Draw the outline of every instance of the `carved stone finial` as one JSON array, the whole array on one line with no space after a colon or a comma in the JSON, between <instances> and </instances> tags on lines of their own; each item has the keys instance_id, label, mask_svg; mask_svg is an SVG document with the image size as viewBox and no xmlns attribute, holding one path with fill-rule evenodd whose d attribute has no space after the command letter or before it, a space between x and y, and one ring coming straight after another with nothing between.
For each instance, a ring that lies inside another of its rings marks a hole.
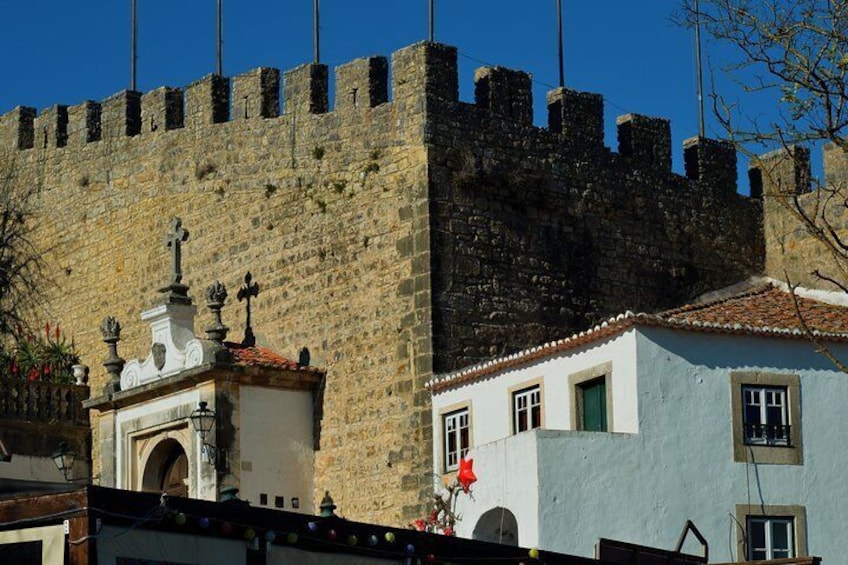
<instances>
[{"instance_id":1,"label":"carved stone finial","mask_svg":"<svg viewBox=\"0 0 848 565\"><path fill-rule=\"evenodd\" d=\"M167 294L168 303L175 304L183 304L190 305L192 302L187 294L189 287L182 283L181 256L181 251L182 243L189 239L189 231L183 228L181 219L175 216L171 221L171 231L166 235L165 240L166 247L170 249L172 254L172 266L171 283L158 291Z\"/></svg>"},{"instance_id":2,"label":"carved stone finial","mask_svg":"<svg viewBox=\"0 0 848 565\"><path fill-rule=\"evenodd\" d=\"M325 494L319 506L320 510L320 516L323 517L328 518L335 515L335 510L338 509L330 495L329 491L325 491Z\"/></svg>"},{"instance_id":3,"label":"carved stone finial","mask_svg":"<svg viewBox=\"0 0 848 565\"><path fill-rule=\"evenodd\" d=\"M238 301L246 300L246 319L245 336L241 344L249 348L255 346L256 340L251 325L251 297L258 296L260 286L256 283L252 283L252 274L248 271L244 278L245 284L239 290L237 295Z\"/></svg>"},{"instance_id":4,"label":"carved stone finial","mask_svg":"<svg viewBox=\"0 0 848 565\"><path fill-rule=\"evenodd\" d=\"M126 361L117 355L117 343L120 339L121 327L116 318L108 316L103 321L100 327L104 343L106 343L108 348L108 353L103 363L110 378L104 388L104 394L111 394L121 390L120 381L121 372Z\"/></svg>"},{"instance_id":5,"label":"carved stone finial","mask_svg":"<svg viewBox=\"0 0 848 565\"><path fill-rule=\"evenodd\" d=\"M299 352L298 360L298 364L302 366L309 366L311 361L311 354L309 349L304 346Z\"/></svg>"},{"instance_id":6,"label":"carved stone finial","mask_svg":"<svg viewBox=\"0 0 848 565\"><path fill-rule=\"evenodd\" d=\"M106 343L110 343L113 339L115 343L120 340L121 326L117 319L108 315L102 322L100 328L103 338Z\"/></svg>"},{"instance_id":7,"label":"carved stone finial","mask_svg":"<svg viewBox=\"0 0 848 565\"><path fill-rule=\"evenodd\" d=\"M207 306L214 316L214 323L206 329L207 338L221 345L226 338L229 328L222 323L221 312L223 306L228 295L225 285L218 281L216 281L206 289Z\"/></svg>"}]
</instances>

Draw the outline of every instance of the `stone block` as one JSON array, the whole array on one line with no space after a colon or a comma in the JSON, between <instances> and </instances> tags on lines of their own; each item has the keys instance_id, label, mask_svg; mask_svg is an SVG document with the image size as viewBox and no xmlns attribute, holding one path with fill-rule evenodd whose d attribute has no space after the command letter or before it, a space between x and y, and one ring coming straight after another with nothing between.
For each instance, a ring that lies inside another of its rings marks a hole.
<instances>
[{"instance_id":1,"label":"stone block","mask_svg":"<svg viewBox=\"0 0 848 565\"><path fill-rule=\"evenodd\" d=\"M230 87L228 78L215 74L211 74L185 88L185 127L200 127L229 121L229 103Z\"/></svg>"},{"instance_id":2,"label":"stone block","mask_svg":"<svg viewBox=\"0 0 848 565\"><path fill-rule=\"evenodd\" d=\"M167 87L160 87L143 95L141 99L141 109L142 131L151 132L162 130L166 131L175 129L182 128L184 123L183 91L179 88Z\"/></svg>"},{"instance_id":3,"label":"stone block","mask_svg":"<svg viewBox=\"0 0 848 565\"><path fill-rule=\"evenodd\" d=\"M736 192L737 186L736 150L731 143L723 141L697 137L693 137L684 141L684 163L687 178L695 181L707 189L731 194Z\"/></svg>"},{"instance_id":4,"label":"stone block","mask_svg":"<svg viewBox=\"0 0 848 565\"><path fill-rule=\"evenodd\" d=\"M19 106L0 117L0 150L20 150L32 148L34 145L34 123L36 112L34 108Z\"/></svg>"},{"instance_id":5,"label":"stone block","mask_svg":"<svg viewBox=\"0 0 848 565\"><path fill-rule=\"evenodd\" d=\"M78 146L101 140L101 105L93 101L86 101L80 104L68 107L68 146Z\"/></svg>"},{"instance_id":6,"label":"stone block","mask_svg":"<svg viewBox=\"0 0 848 565\"><path fill-rule=\"evenodd\" d=\"M233 120L240 120L254 118L273 118L278 116L280 112L280 73L278 69L272 68L258 68L239 75L233 78Z\"/></svg>"},{"instance_id":7,"label":"stone block","mask_svg":"<svg viewBox=\"0 0 848 565\"><path fill-rule=\"evenodd\" d=\"M511 70L501 67L484 67L475 70L475 101L477 106L487 110L493 114L521 124L532 125L533 111L531 77L527 72Z\"/></svg>"},{"instance_id":8,"label":"stone block","mask_svg":"<svg viewBox=\"0 0 848 565\"><path fill-rule=\"evenodd\" d=\"M141 92L125 90L115 94L101 102L101 125L102 139L107 140L119 139L125 137L138 135L141 131Z\"/></svg>"},{"instance_id":9,"label":"stone block","mask_svg":"<svg viewBox=\"0 0 848 565\"><path fill-rule=\"evenodd\" d=\"M628 114L617 118L617 129L619 148L619 153L630 158L633 165L643 169L648 169L663 173L670 173L672 164L670 123L667 119L649 117L636 114Z\"/></svg>"},{"instance_id":10,"label":"stone block","mask_svg":"<svg viewBox=\"0 0 848 565\"><path fill-rule=\"evenodd\" d=\"M54 105L42 111L37 117L35 121L35 126L36 144L40 147L44 148L55 147L62 147L66 146L68 137L68 107L63 105Z\"/></svg>"},{"instance_id":11,"label":"stone block","mask_svg":"<svg viewBox=\"0 0 848 565\"><path fill-rule=\"evenodd\" d=\"M388 101L388 60L384 57L368 57L355 60L335 68L336 84L335 110L344 110L354 108L373 108Z\"/></svg>"},{"instance_id":12,"label":"stone block","mask_svg":"<svg viewBox=\"0 0 848 565\"><path fill-rule=\"evenodd\" d=\"M328 109L328 66L321 64L306 64L286 72L284 76L284 87L285 113L298 115L327 113Z\"/></svg>"},{"instance_id":13,"label":"stone block","mask_svg":"<svg viewBox=\"0 0 848 565\"><path fill-rule=\"evenodd\" d=\"M565 145L570 149L585 152L603 147L604 129L603 97L598 94L583 92L562 88L558 88L547 93L548 117L549 128L552 133L560 134Z\"/></svg>"}]
</instances>

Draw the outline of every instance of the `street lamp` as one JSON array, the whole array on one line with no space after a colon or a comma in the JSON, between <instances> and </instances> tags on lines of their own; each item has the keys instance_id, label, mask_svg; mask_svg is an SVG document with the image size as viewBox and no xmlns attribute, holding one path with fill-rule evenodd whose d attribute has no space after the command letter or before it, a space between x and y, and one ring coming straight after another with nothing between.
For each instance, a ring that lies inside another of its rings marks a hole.
<instances>
[{"instance_id":1,"label":"street lamp","mask_svg":"<svg viewBox=\"0 0 848 565\"><path fill-rule=\"evenodd\" d=\"M197 409L193 411L189 417L196 432L200 437L202 443L201 454L206 461L217 468L218 458L218 449L206 440L209 433L215 425L216 421L216 415L214 411L208 408L208 403L204 401L200 401Z\"/></svg>"},{"instance_id":2,"label":"street lamp","mask_svg":"<svg viewBox=\"0 0 848 565\"><path fill-rule=\"evenodd\" d=\"M66 481L71 481L70 475L76 458L76 455L74 451L68 449L67 445L63 440L59 445L56 451L50 456L57 468L63 475Z\"/></svg>"}]
</instances>

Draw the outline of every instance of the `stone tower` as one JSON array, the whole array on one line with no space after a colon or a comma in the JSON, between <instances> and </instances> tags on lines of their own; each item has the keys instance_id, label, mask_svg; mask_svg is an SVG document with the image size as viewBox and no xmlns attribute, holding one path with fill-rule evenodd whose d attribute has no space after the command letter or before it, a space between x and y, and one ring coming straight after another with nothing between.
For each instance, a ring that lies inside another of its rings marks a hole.
<instances>
[{"instance_id":1,"label":"stone tower","mask_svg":"<svg viewBox=\"0 0 848 565\"><path fill-rule=\"evenodd\" d=\"M160 268L160 237L175 214L193 229L184 257L186 282L196 288L215 278L233 287L248 268L266 284L253 315L259 343L294 356L305 345L312 353L311 364L327 370L322 395L316 493L331 490L345 517L403 525L418 514L432 487L430 397L423 385L433 374L558 337L619 311L664 308L762 271L761 203L736 194L736 156L725 144L705 139L688 140L685 147L686 176L672 174L670 128L666 120L631 114L618 119L618 152L604 146L602 96L557 88L548 95L549 124L534 127L530 76L500 67L477 70L473 104L458 100L457 49L423 42L394 53L390 64L382 57L358 59L335 69L335 104L329 109L327 66L310 64L282 74L266 67L231 78L211 75L183 89L163 87L148 93L121 92L103 101L52 107L39 114L21 106L0 118L0 169L12 188L32 187L38 192L35 236L49 266L48 308L74 336L84 358L101 355L97 325L104 312L135 320L168 277ZM144 354L145 329L127 326L122 350L126 356ZM103 374L92 376L95 391L106 383Z\"/></svg>"}]
</instances>

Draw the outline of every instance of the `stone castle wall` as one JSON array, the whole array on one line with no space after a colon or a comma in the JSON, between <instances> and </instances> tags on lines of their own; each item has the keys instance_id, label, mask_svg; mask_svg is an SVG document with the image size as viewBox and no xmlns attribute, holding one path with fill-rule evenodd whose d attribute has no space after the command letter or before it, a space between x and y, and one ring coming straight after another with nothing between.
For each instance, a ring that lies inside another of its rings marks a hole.
<instances>
[{"instance_id":1,"label":"stone castle wall","mask_svg":"<svg viewBox=\"0 0 848 565\"><path fill-rule=\"evenodd\" d=\"M497 67L477 71L474 104L458 102L455 90L444 90L428 116L433 264L432 269L434 362L436 372L452 370L492 357L559 338L627 310L650 311L677 306L702 293L727 286L762 270L761 202L737 194L735 151L727 144L705 139L689 139L684 145L685 177L673 173L669 121L632 114L617 118L618 153L603 146L603 99L598 95L558 88L547 95L548 128L534 127L530 75ZM455 72L456 55L445 54L441 67Z\"/></svg>"},{"instance_id":2,"label":"stone castle wall","mask_svg":"<svg viewBox=\"0 0 848 565\"><path fill-rule=\"evenodd\" d=\"M605 315L629 309L658 309L762 271L761 204L735 194L735 155L717 141L693 140L685 149L688 179L672 173L668 121L633 115L621 119L617 154L603 147L601 97L560 89L549 95L550 127L533 127L529 76L502 68L478 70L474 104L459 103L455 48L419 43L393 54L389 97L389 62L379 57L358 60L336 69L336 101L330 112L327 67L307 64L282 75L274 69L258 69L231 79L212 75L183 89L161 88L145 94L124 92L98 103L53 107L41 113L20 107L0 118L0 167L13 188L32 187L40 195L35 235L50 268L46 315L73 334L86 362L94 367L92 389L100 390L106 377L97 364L105 353L97 328L104 314L116 315L125 327L121 355L144 358L149 341L138 314L157 300L156 290L166 284L170 266L163 239L171 216L179 215L192 236L184 248L183 272L198 303L207 284L219 278L234 294L249 269L261 288L252 322L260 342L294 358L302 346L310 348L313 364L327 368L320 449L316 462L318 492L329 489L347 518L402 524L419 515L432 484L430 400L424 385L432 373L568 334ZM244 322L243 308L232 298L223 315L237 340ZM212 320L203 313L197 333Z\"/></svg>"},{"instance_id":3,"label":"stone castle wall","mask_svg":"<svg viewBox=\"0 0 848 565\"><path fill-rule=\"evenodd\" d=\"M810 151L802 147L793 147L763 155L755 162L750 171L752 190L763 196L765 215L764 225L766 249L765 273L771 277L795 285L832 291L841 291L840 285L845 285L848 280L848 266L843 259L845 252L841 246L848 242L848 220L845 204L848 198L848 156L842 149L830 144L823 149L824 177L819 185L813 182L810 164ZM828 278L835 280L838 284L829 283Z\"/></svg>"}]
</instances>

